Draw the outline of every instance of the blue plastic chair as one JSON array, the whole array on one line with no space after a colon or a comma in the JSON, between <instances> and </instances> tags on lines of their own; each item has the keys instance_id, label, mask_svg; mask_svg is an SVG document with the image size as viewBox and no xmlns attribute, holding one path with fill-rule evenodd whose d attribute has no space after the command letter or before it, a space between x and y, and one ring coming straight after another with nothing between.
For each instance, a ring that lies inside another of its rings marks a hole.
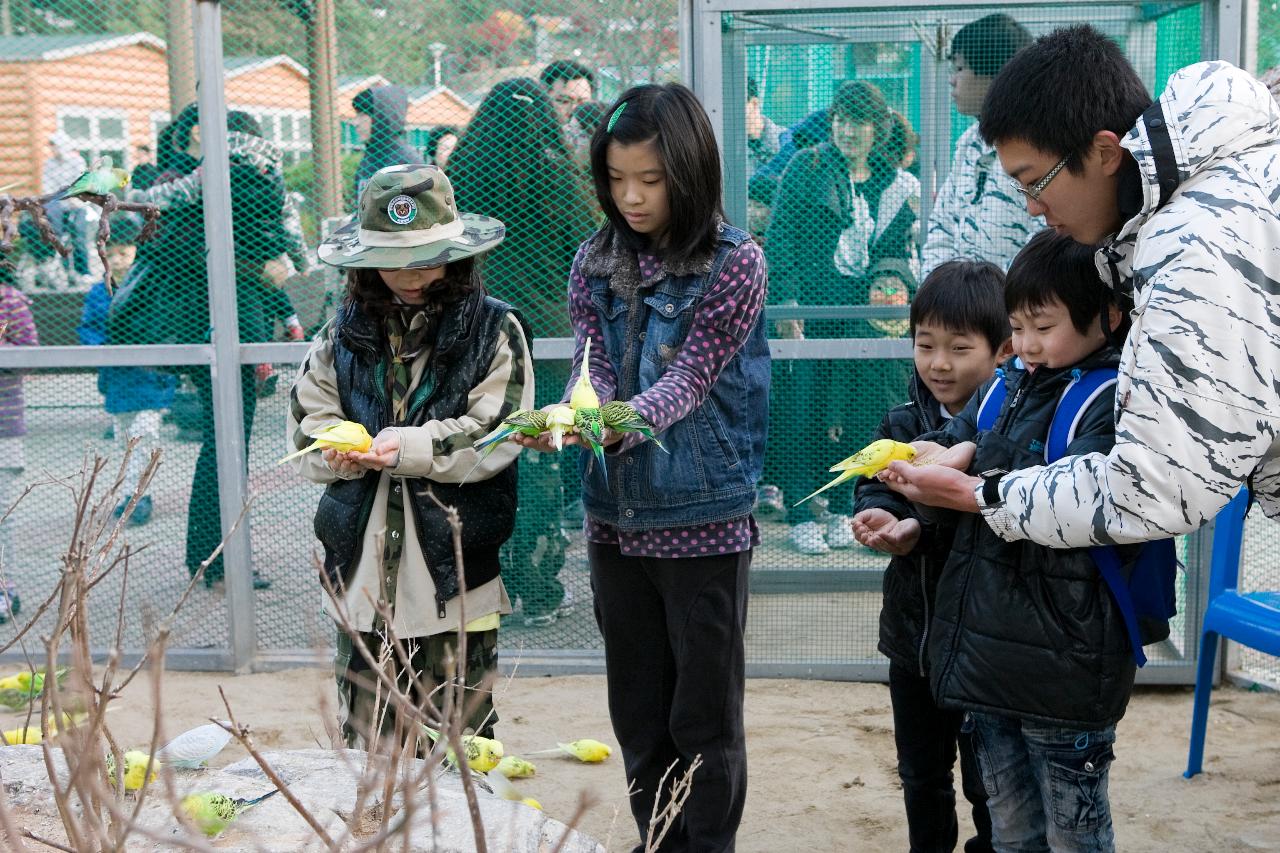
<instances>
[{"instance_id":1,"label":"blue plastic chair","mask_svg":"<svg viewBox=\"0 0 1280 853\"><path fill-rule=\"evenodd\" d=\"M1271 655L1280 655L1280 591L1242 593L1237 591L1244 517L1248 504L1248 492L1243 491L1220 512L1215 524L1210 571L1208 603L1203 622L1195 691L1188 766L1184 776L1189 779L1201 771L1210 697L1217 658L1219 636Z\"/></svg>"}]
</instances>

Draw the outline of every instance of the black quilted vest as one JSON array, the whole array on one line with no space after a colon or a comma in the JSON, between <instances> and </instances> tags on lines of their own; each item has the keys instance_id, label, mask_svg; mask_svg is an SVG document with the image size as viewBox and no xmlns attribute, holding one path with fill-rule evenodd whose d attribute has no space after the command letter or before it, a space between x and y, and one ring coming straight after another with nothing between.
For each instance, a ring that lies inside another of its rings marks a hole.
<instances>
[{"instance_id":1,"label":"black quilted vest","mask_svg":"<svg viewBox=\"0 0 1280 853\"><path fill-rule=\"evenodd\" d=\"M419 541L436 589L438 610L443 615L445 603L459 593L459 580L451 530L443 510L431 499L431 492L445 505L456 508L462 523L462 552L467 588L475 588L500 575L499 549L513 531L516 510L517 466L513 464L494 477L461 485L436 482L426 478L404 478L406 496L411 503ZM444 309L433 353L413 394L404 425L410 427L466 414L470 391L483 380L493 362L503 318L515 309L478 291ZM384 328L357 308L348 305L339 310L334 329L334 361L341 407L349 419L361 422L373 436L391 421L385 382L388 363ZM336 590L348 581L358 561L380 475L370 471L359 479L335 481L326 488L315 517L314 530L325 550L324 570ZM437 443L435 454L447 454L456 448ZM462 437L468 444L481 436ZM508 407L502 408L500 418L508 415Z\"/></svg>"}]
</instances>

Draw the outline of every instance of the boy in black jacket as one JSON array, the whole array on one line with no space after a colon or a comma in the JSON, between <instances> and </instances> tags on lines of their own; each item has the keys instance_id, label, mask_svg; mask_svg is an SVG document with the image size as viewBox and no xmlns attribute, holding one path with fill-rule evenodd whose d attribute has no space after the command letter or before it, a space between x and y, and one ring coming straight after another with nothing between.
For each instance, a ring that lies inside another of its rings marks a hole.
<instances>
[{"instance_id":1,"label":"boy in black jacket","mask_svg":"<svg viewBox=\"0 0 1280 853\"><path fill-rule=\"evenodd\" d=\"M923 522L910 503L877 480L862 479L856 487L854 533L863 544L894 555L884 577L884 603L880 618L880 650L890 659L890 687L900 779L902 783L911 853L950 853L959 840L952 772L959 746L964 794L971 804L977 834L964 845L966 853L992 850L985 793L967 736L960 735L963 713L937 707L930 693L926 647L938 580L950 549L950 537L934 535L932 526ZM924 281L911 305L910 324L916 370L910 383L910 401L887 412L874 438L908 442L923 434L942 429L1011 352L1001 269L986 262L953 261L941 265Z\"/></svg>"},{"instance_id":2,"label":"boy in black jacket","mask_svg":"<svg viewBox=\"0 0 1280 853\"><path fill-rule=\"evenodd\" d=\"M949 556L938 585L928 647L932 695L940 707L968 711L974 749L987 793L996 850L1105 852L1115 850L1107 788L1117 722L1124 713L1133 684L1135 661L1121 612L1088 549L1054 549L1027 541L1005 542L974 512L960 515ZM969 470L995 480L1002 473L1045 464L1049 427L1068 387L1093 370L1115 371L1120 358L1111 341L1124 339L1123 316L1099 278L1090 249L1046 229L1031 240L1011 265L1004 290L1016 355L939 434L941 444L976 441ZM1113 384L1080 405L1064 455L1107 452L1115 442ZM1003 383L1005 397L989 428L978 426L981 402L995 383ZM1126 546L1116 554L1127 575L1137 546Z\"/></svg>"}]
</instances>

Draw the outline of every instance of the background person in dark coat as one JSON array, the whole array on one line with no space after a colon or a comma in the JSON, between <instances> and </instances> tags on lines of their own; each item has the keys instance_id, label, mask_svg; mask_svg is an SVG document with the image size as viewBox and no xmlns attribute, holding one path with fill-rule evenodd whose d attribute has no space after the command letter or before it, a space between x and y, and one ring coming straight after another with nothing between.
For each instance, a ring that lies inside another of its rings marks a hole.
<instances>
[{"instance_id":1,"label":"background person in dark coat","mask_svg":"<svg viewBox=\"0 0 1280 853\"><path fill-rule=\"evenodd\" d=\"M386 85L367 88L358 94L351 100L358 120L366 125L361 128L364 138L364 155L357 168L354 179L354 199L371 176L381 168L399 164L424 165L422 154L410 145L406 136L405 123L408 105L407 93L400 86Z\"/></svg>"}]
</instances>

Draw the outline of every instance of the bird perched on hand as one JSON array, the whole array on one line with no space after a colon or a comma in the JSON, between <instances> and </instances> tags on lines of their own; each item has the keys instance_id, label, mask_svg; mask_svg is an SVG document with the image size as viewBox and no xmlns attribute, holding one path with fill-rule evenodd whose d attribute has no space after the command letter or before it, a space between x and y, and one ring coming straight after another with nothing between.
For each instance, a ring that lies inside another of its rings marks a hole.
<instances>
[{"instance_id":1,"label":"bird perched on hand","mask_svg":"<svg viewBox=\"0 0 1280 853\"><path fill-rule=\"evenodd\" d=\"M529 437L537 437L547 430L547 413L541 410L517 410L508 415L493 432L476 442L473 447L480 452L479 459L461 482L466 483L471 475L499 444L517 434Z\"/></svg>"},{"instance_id":2,"label":"bird perched on hand","mask_svg":"<svg viewBox=\"0 0 1280 853\"><path fill-rule=\"evenodd\" d=\"M547 430L550 434L553 446L559 451L563 449L563 436L573 430L575 422L575 413L571 407L564 405L559 405L552 408L547 415Z\"/></svg>"},{"instance_id":3,"label":"bird perched on hand","mask_svg":"<svg viewBox=\"0 0 1280 853\"><path fill-rule=\"evenodd\" d=\"M590 362L591 338L586 337L584 347L583 358L579 370L579 376L570 397L569 404L574 413L574 425L578 433L589 446L607 479L603 449L604 425L599 398L590 380Z\"/></svg>"},{"instance_id":4,"label":"bird perched on hand","mask_svg":"<svg viewBox=\"0 0 1280 853\"><path fill-rule=\"evenodd\" d=\"M311 445L288 455L279 460L277 465L317 449L332 449L342 452L352 451L367 452L372 445L372 438L363 425L352 421L343 421L327 426L307 436L314 440Z\"/></svg>"},{"instance_id":5,"label":"bird perched on hand","mask_svg":"<svg viewBox=\"0 0 1280 853\"><path fill-rule=\"evenodd\" d=\"M94 161L90 169L82 174L70 185L55 195L55 200L84 195L104 196L122 189L129 184L130 176L126 170L115 167L113 159L109 156L103 156Z\"/></svg>"},{"instance_id":6,"label":"bird perched on hand","mask_svg":"<svg viewBox=\"0 0 1280 853\"><path fill-rule=\"evenodd\" d=\"M497 429L475 443L474 447L482 453L481 459L485 457L500 443L517 434L532 437L537 437L547 430L547 413L541 410L518 410L513 412L502 421Z\"/></svg>"},{"instance_id":7,"label":"bird perched on hand","mask_svg":"<svg viewBox=\"0 0 1280 853\"><path fill-rule=\"evenodd\" d=\"M209 723L180 734L157 751L156 755L171 766L187 769L195 769L205 764L219 753L231 739L231 733L221 726L213 723Z\"/></svg>"},{"instance_id":8,"label":"bird perched on hand","mask_svg":"<svg viewBox=\"0 0 1280 853\"><path fill-rule=\"evenodd\" d=\"M601 406L601 414L605 428L620 433L635 432L641 434L665 452L666 448L662 444L655 436L654 427L628 403L614 400Z\"/></svg>"},{"instance_id":9,"label":"bird perched on hand","mask_svg":"<svg viewBox=\"0 0 1280 853\"><path fill-rule=\"evenodd\" d=\"M889 439L879 439L856 453L829 468L829 472L841 472L836 478L799 501L792 506L797 506L831 488L856 477L872 477L888 466L890 462L899 460L910 461L915 457L916 451L911 445Z\"/></svg>"},{"instance_id":10,"label":"bird perched on hand","mask_svg":"<svg viewBox=\"0 0 1280 853\"><path fill-rule=\"evenodd\" d=\"M278 788L253 799L232 798L222 794L206 792L192 794L185 797L180 804L183 811L196 827L207 836L214 837L220 833L234 820L251 807L277 793Z\"/></svg>"}]
</instances>

